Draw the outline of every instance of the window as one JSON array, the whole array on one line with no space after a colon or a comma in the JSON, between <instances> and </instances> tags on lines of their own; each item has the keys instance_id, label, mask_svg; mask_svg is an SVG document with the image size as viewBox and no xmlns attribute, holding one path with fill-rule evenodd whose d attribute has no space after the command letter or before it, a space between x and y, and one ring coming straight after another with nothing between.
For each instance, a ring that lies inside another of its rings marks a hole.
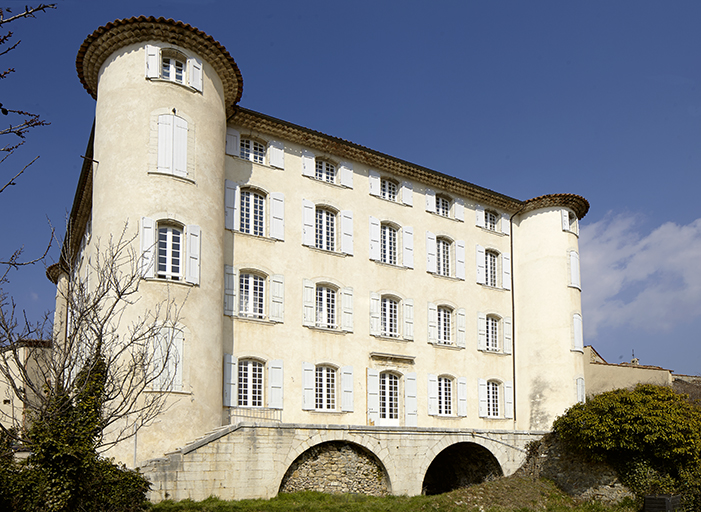
<instances>
[{"instance_id":1,"label":"window","mask_svg":"<svg viewBox=\"0 0 701 512\"><path fill-rule=\"evenodd\" d=\"M492 231L496 231L497 227L497 218L496 214L490 211L485 211L485 228L488 230Z\"/></svg>"},{"instance_id":2,"label":"window","mask_svg":"<svg viewBox=\"0 0 701 512\"><path fill-rule=\"evenodd\" d=\"M499 402L499 383L492 381L487 381L487 417L500 417Z\"/></svg>"},{"instance_id":3,"label":"window","mask_svg":"<svg viewBox=\"0 0 701 512\"><path fill-rule=\"evenodd\" d=\"M315 248L333 251L335 250L335 222L336 218L335 213L330 210L322 208L317 208L316 211L315 234Z\"/></svg>"},{"instance_id":4,"label":"window","mask_svg":"<svg viewBox=\"0 0 701 512\"><path fill-rule=\"evenodd\" d=\"M385 179L381 179L381 198L391 201L397 201L398 187L397 183L391 180Z\"/></svg>"},{"instance_id":5,"label":"window","mask_svg":"<svg viewBox=\"0 0 701 512\"><path fill-rule=\"evenodd\" d=\"M249 139L241 139L240 144L240 150L239 154L240 158L254 162L254 163L263 164L265 155L265 146L257 141Z\"/></svg>"},{"instance_id":6,"label":"window","mask_svg":"<svg viewBox=\"0 0 701 512\"><path fill-rule=\"evenodd\" d=\"M450 276L451 267L450 262L450 251L451 245L449 241L442 238L438 238L436 242L437 252L437 274L445 276Z\"/></svg>"},{"instance_id":7,"label":"window","mask_svg":"<svg viewBox=\"0 0 701 512\"><path fill-rule=\"evenodd\" d=\"M202 62L198 59L194 57L188 57L181 52L173 48L164 48L154 45L146 45L146 77L150 79L157 79L164 80L188 86L200 92L202 91Z\"/></svg>"},{"instance_id":8,"label":"window","mask_svg":"<svg viewBox=\"0 0 701 512\"><path fill-rule=\"evenodd\" d=\"M262 319L264 316L265 278L255 274L241 273L239 277L239 295L240 299L239 306L239 315L245 317L257 318Z\"/></svg>"},{"instance_id":9,"label":"window","mask_svg":"<svg viewBox=\"0 0 701 512\"><path fill-rule=\"evenodd\" d=\"M437 311L438 317L438 335L437 340L439 344L449 345L452 343L451 326L452 311L450 308L438 306Z\"/></svg>"},{"instance_id":10,"label":"window","mask_svg":"<svg viewBox=\"0 0 701 512\"><path fill-rule=\"evenodd\" d=\"M562 227L563 231L568 231L578 236L578 220L576 215L572 211L561 209L562 221Z\"/></svg>"},{"instance_id":11,"label":"window","mask_svg":"<svg viewBox=\"0 0 701 512\"><path fill-rule=\"evenodd\" d=\"M436 213L442 216L446 217L450 217L450 201L448 198L441 196L436 196Z\"/></svg>"},{"instance_id":12,"label":"window","mask_svg":"<svg viewBox=\"0 0 701 512\"><path fill-rule=\"evenodd\" d=\"M438 415L452 415L452 379L445 377L438 377Z\"/></svg>"},{"instance_id":13,"label":"window","mask_svg":"<svg viewBox=\"0 0 701 512\"><path fill-rule=\"evenodd\" d=\"M487 251L485 254L486 282L487 286L497 287L497 262L498 258L497 254L491 251Z\"/></svg>"},{"instance_id":14,"label":"window","mask_svg":"<svg viewBox=\"0 0 701 512\"><path fill-rule=\"evenodd\" d=\"M157 277L172 280L182 280L182 230L177 227L159 225L158 230L158 252Z\"/></svg>"},{"instance_id":15,"label":"window","mask_svg":"<svg viewBox=\"0 0 701 512\"><path fill-rule=\"evenodd\" d=\"M243 189L241 193L240 218L240 232L251 234L258 236L264 236L264 223L265 216L264 212L265 206L265 197L255 191Z\"/></svg>"},{"instance_id":16,"label":"window","mask_svg":"<svg viewBox=\"0 0 701 512\"><path fill-rule=\"evenodd\" d=\"M321 285L316 287L316 327L334 329L337 327L336 318L336 289Z\"/></svg>"},{"instance_id":17,"label":"window","mask_svg":"<svg viewBox=\"0 0 701 512\"><path fill-rule=\"evenodd\" d=\"M380 405L379 410L380 424L387 425L399 425L399 410L398 406L399 400L399 378L395 374L385 372L380 373L379 394Z\"/></svg>"},{"instance_id":18,"label":"window","mask_svg":"<svg viewBox=\"0 0 701 512\"><path fill-rule=\"evenodd\" d=\"M317 366L315 370L315 410L334 410L336 407L336 372L335 368L328 366Z\"/></svg>"},{"instance_id":19,"label":"window","mask_svg":"<svg viewBox=\"0 0 701 512\"><path fill-rule=\"evenodd\" d=\"M184 334L181 329L174 327L162 327L152 339L153 346L152 375L152 389L162 391L182 391L182 382L183 344Z\"/></svg>"},{"instance_id":20,"label":"window","mask_svg":"<svg viewBox=\"0 0 701 512\"><path fill-rule=\"evenodd\" d=\"M336 170L335 166L329 162L324 160L316 159L315 168L315 179L331 183L335 183L335 178Z\"/></svg>"},{"instance_id":21,"label":"window","mask_svg":"<svg viewBox=\"0 0 701 512\"><path fill-rule=\"evenodd\" d=\"M238 363L238 399L237 404L241 407L263 407L263 373L264 365L258 361L252 360L240 360Z\"/></svg>"},{"instance_id":22,"label":"window","mask_svg":"<svg viewBox=\"0 0 701 512\"><path fill-rule=\"evenodd\" d=\"M180 177L186 177L188 174L188 163L187 159L188 149L188 122L184 118L171 114L162 114L158 116L158 132L157 163L156 168L158 172L170 174Z\"/></svg>"},{"instance_id":23,"label":"window","mask_svg":"<svg viewBox=\"0 0 701 512\"><path fill-rule=\"evenodd\" d=\"M381 302L381 335L391 337L399 337L398 316L398 312L399 304L397 300L389 297L382 297Z\"/></svg>"},{"instance_id":24,"label":"window","mask_svg":"<svg viewBox=\"0 0 701 512\"><path fill-rule=\"evenodd\" d=\"M498 333L498 326L499 322L498 318L489 315L486 319L486 350L495 352L499 350Z\"/></svg>"},{"instance_id":25,"label":"window","mask_svg":"<svg viewBox=\"0 0 701 512\"><path fill-rule=\"evenodd\" d=\"M397 264L397 230L393 227L387 224L381 224L381 261L384 263L395 265Z\"/></svg>"}]
</instances>

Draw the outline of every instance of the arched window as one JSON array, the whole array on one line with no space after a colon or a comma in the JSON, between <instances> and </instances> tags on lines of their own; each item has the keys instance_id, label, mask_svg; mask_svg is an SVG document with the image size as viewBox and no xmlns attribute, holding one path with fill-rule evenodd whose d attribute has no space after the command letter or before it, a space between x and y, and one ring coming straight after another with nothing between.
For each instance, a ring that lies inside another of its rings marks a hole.
<instances>
[{"instance_id":1,"label":"arched window","mask_svg":"<svg viewBox=\"0 0 701 512\"><path fill-rule=\"evenodd\" d=\"M397 264L397 229L388 224L381 224L381 261L384 263L395 265Z\"/></svg>"},{"instance_id":2,"label":"arched window","mask_svg":"<svg viewBox=\"0 0 701 512\"><path fill-rule=\"evenodd\" d=\"M442 238L437 238L436 241L437 258L436 273L445 276L450 276L451 268L451 243L448 239Z\"/></svg>"},{"instance_id":3,"label":"arched window","mask_svg":"<svg viewBox=\"0 0 701 512\"><path fill-rule=\"evenodd\" d=\"M316 159L315 168L315 179L331 183L335 182L336 171L336 167L331 163L325 160L320 159Z\"/></svg>"},{"instance_id":4,"label":"arched window","mask_svg":"<svg viewBox=\"0 0 701 512\"><path fill-rule=\"evenodd\" d=\"M437 311L437 319L438 333L437 340L439 344L449 345L452 344L452 314L453 312L451 308L444 306L438 306Z\"/></svg>"},{"instance_id":5,"label":"arched window","mask_svg":"<svg viewBox=\"0 0 701 512\"><path fill-rule=\"evenodd\" d=\"M399 301L393 297L383 296L381 299L381 335L391 337L399 337Z\"/></svg>"},{"instance_id":6,"label":"arched window","mask_svg":"<svg viewBox=\"0 0 701 512\"><path fill-rule=\"evenodd\" d=\"M239 316L262 319L265 315L264 305L265 303L265 277L255 274L242 272L239 276Z\"/></svg>"},{"instance_id":7,"label":"arched window","mask_svg":"<svg viewBox=\"0 0 701 512\"><path fill-rule=\"evenodd\" d=\"M495 212L489 211L485 211L485 228L491 231L496 231L497 227L497 220L498 218Z\"/></svg>"},{"instance_id":8,"label":"arched window","mask_svg":"<svg viewBox=\"0 0 701 512\"><path fill-rule=\"evenodd\" d=\"M336 410L336 369L330 366L324 366L320 365L315 367L315 410Z\"/></svg>"},{"instance_id":9,"label":"arched window","mask_svg":"<svg viewBox=\"0 0 701 512\"><path fill-rule=\"evenodd\" d=\"M380 406L379 410L380 424L385 425L399 425L399 377L393 373L383 372L380 375L379 392Z\"/></svg>"},{"instance_id":10,"label":"arched window","mask_svg":"<svg viewBox=\"0 0 701 512\"><path fill-rule=\"evenodd\" d=\"M498 256L496 252L492 251L485 251L485 259L486 283L488 286L497 287L497 268Z\"/></svg>"},{"instance_id":11,"label":"arched window","mask_svg":"<svg viewBox=\"0 0 701 512\"><path fill-rule=\"evenodd\" d=\"M237 404L241 407L263 407L263 376L264 364L255 360L239 360L238 365L238 397Z\"/></svg>"},{"instance_id":12,"label":"arched window","mask_svg":"<svg viewBox=\"0 0 701 512\"><path fill-rule=\"evenodd\" d=\"M438 414L444 416L453 414L452 402L453 398L452 379L444 376L438 376Z\"/></svg>"},{"instance_id":13,"label":"arched window","mask_svg":"<svg viewBox=\"0 0 701 512\"><path fill-rule=\"evenodd\" d=\"M163 224L158 224L158 253L157 276L159 278L173 280L181 280L183 276L182 270L182 265L183 233L181 228L173 225Z\"/></svg>"},{"instance_id":14,"label":"arched window","mask_svg":"<svg viewBox=\"0 0 701 512\"><path fill-rule=\"evenodd\" d=\"M393 201L397 200L398 189L398 185L395 181L388 179L383 178L381 181L381 187L380 194L382 198L388 200Z\"/></svg>"},{"instance_id":15,"label":"arched window","mask_svg":"<svg viewBox=\"0 0 701 512\"><path fill-rule=\"evenodd\" d=\"M487 417L497 418L500 417L500 386L498 382L494 381L487 381Z\"/></svg>"},{"instance_id":16,"label":"arched window","mask_svg":"<svg viewBox=\"0 0 701 512\"><path fill-rule=\"evenodd\" d=\"M162 52L162 65L160 78L182 84L185 83L186 62L187 60L185 56L173 49L164 49Z\"/></svg>"},{"instance_id":17,"label":"arched window","mask_svg":"<svg viewBox=\"0 0 701 512\"><path fill-rule=\"evenodd\" d=\"M316 327L333 329L337 328L337 290L326 284L321 284L316 286Z\"/></svg>"},{"instance_id":18,"label":"arched window","mask_svg":"<svg viewBox=\"0 0 701 512\"><path fill-rule=\"evenodd\" d=\"M442 216L446 217L450 217L451 201L447 196L440 195L436 195L436 213Z\"/></svg>"},{"instance_id":19,"label":"arched window","mask_svg":"<svg viewBox=\"0 0 701 512\"><path fill-rule=\"evenodd\" d=\"M258 236L264 236L265 218L265 196L257 191L249 189L242 189L240 195L240 232L251 234Z\"/></svg>"},{"instance_id":20,"label":"arched window","mask_svg":"<svg viewBox=\"0 0 701 512\"><path fill-rule=\"evenodd\" d=\"M262 164L264 163L265 151L265 145L257 141L250 139L242 138L240 141L240 151L239 155L242 159L251 161L255 163Z\"/></svg>"},{"instance_id":21,"label":"arched window","mask_svg":"<svg viewBox=\"0 0 701 512\"><path fill-rule=\"evenodd\" d=\"M324 208L316 208L315 223L315 248L334 251L336 247L336 214L331 210Z\"/></svg>"},{"instance_id":22,"label":"arched window","mask_svg":"<svg viewBox=\"0 0 701 512\"><path fill-rule=\"evenodd\" d=\"M499 351L499 320L496 316L489 315L486 319L486 350L495 352Z\"/></svg>"}]
</instances>

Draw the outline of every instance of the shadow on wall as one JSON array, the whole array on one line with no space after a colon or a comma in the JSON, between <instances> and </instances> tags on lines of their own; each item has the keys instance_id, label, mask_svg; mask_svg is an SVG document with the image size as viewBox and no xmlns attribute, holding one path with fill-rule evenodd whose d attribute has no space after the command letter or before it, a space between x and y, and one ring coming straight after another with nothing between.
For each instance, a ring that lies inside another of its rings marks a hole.
<instances>
[{"instance_id":1,"label":"shadow on wall","mask_svg":"<svg viewBox=\"0 0 701 512\"><path fill-rule=\"evenodd\" d=\"M479 445L472 443L457 443L447 448L438 454L427 470L422 487L422 493L428 495L440 494L459 488L481 483L488 479L503 476L503 472L497 460L489 450Z\"/></svg>"},{"instance_id":2,"label":"shadow on wall","mask_svg":"<svg viewBox=\"0 0 701 512\"><path fill-rule=\"evenodd\" d=\"M291 465L285 474L278 492L293 492L307 490L336 494L343 493L352 493L376 496L382 496L390 494L389 478L383 465L377 457L359 445L340 441L332 441L317 445L302 453Z\"/></svg>"}]
</instances>

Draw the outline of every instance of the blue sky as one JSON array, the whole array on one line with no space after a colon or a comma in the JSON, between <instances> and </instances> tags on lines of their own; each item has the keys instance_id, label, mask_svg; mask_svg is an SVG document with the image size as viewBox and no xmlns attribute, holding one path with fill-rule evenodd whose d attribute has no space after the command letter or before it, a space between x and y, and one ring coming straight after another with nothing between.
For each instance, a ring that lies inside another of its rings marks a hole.
<instances>
[{"instance_id":1,"label":"blue sky","mask_svg":"<svg viewBox=\"0 0 701 512\"><path fill-rule=\"evenodd\" d=\"M701 3L686 1L452 1L264 1L58 1L58 9L9 25L21 46L0 60L0 68L13 67L17 72L0 82L1 103L41 114L51 125L31 132L27 144L0 167L0 178L7 177L38 154L40 158L14 187L0 195L0 214L5 221L0 249L2 256L23 245L28 256L40 254L49 236L48 220L62 233L75 188L94 113L94 101L82 88L75 71L75 57L84 37L111 20L144 14L180 19L210 34L228 49L244 74L242 106L334 135L521 199L560 192L582 194L593 206L582 223L581 250L585 339L609 362L629 361L633 349L643 364L659 365L686 374L701 374L701 271L701 217L698 198L701 181ZM12 274L8 290L32 319L52 307L54 290L39 266ZM9 1L3 4L21 10L26 2Z\"/></svg>"}]
</instances>

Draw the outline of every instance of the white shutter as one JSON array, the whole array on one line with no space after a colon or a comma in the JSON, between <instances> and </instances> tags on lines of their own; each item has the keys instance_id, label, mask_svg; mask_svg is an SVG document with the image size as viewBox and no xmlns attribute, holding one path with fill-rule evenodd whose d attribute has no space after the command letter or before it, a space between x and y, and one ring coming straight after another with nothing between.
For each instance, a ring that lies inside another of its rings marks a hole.
<instances>
[{"instance_id":1,"label":"white shutter","mask_svg":"<svg viewBox=\"0 0 701 512\"><path fill-rule=\"evenodd\" d=\"M237 359L230 354L224 353L223 382L223 407L232 407L236 405L236 390L237 368Z\"/></svg>"},{"instance_id":2,"label":"white shutter","mask_svg":"<svg viewBox=\"0 0 701 512\"><path fill-rule=\"evenodd\" d=\"M160 48L156 46L150 45L146 45L146 78L159 78L160 76L161 63L160 54Z\"/></svg>"},{"instance_id":3,"label":"white shutter","mask_svg":"<svg viewBox=\"0 0 701 512\"><path fill-rule=\"evenodd\" d=\"M435 191L427 187L425 191L426 211L436 213L436 200Z\"/></svg>"},{"instance_id":4,"label":"white shutter","mask_svg":"<svg viewBox=\"0 0 701 512\"><path fill-rule=\"evenodd\" d=\"M236 200L239 192L239 188L238 184L227 179L225 182L225 228L231 230L235 230L235 223L237 207Z\"/></svg>"},{"instance_id":5,"label":"white shutter","mask_svg":"<svg viewBox=\"0 0 701 512\"><path fill-rule=\"evenodd\" d=\"M405 226L402 230L403 250L403 257L402 262L404 267L412 269L414 268L414 248L413 227L409 226Z\"/></svg>"},{"instance_id":6,"label":"white shutter","mask_svg":"<svg viewBox=\"0 0 701 512\"><path fill-rule=\"evenodd\" d=\"M406 373L404 377L405 399L405 426L410 427L416 427L418 423L417 376L416 372Z\"/></svg>"},{"instance_id":7,"label":"white shutter","mask_svg":"<svg viewBox=\"0 0 701 512\"><path fill-rule=\"evenodd\" d=\"M194 57L188 59L188 79L189 85L198 91L202 93L203 85L203 79L202 62L198 59Z\"/></svg>"},{"instance_id":8,"label":"white shutter","mask_svg":"<svg viewBox=\"0 0 701 512\"><path fill-rule=\"evenodd\" d=\"M302 157L302 173L304 176L313 177L315 176L315 158L314 154L306 150L303 149L301 159Z\"/></svg>"},{"instance_id":9,"label":"white shutter","mask_svg":"<svg viewBox=\"0 0 701 512\"><path fill-rule=\"evenodd\" d=\"M271 276L270 311L270 320L276 322L284 322L284 276L279 274Z\"/></svg>"},{"instance_id":10,"label":"white shutter","mask_svg":"<svg viewBox=\"0 0 701 512\"><path fill-rule=\"evenodd\" d=\"M414 340L414 304L413 299L407 299L403 301L403 309L404 329L403 331L404 335L404 339L409 340Z\"/></svg>"},{"instance_id":11,"label":"white shutter","mask_svg":"<svg viewBox=\"0 0 701 512\"><path fill-rule=\"evenodd\" d=\"M580 277L579 262L579 254L575 251L570 251L570 285L581 289Z\"/></svg>"},{"instance_id":12,"label":"white shutter","mask_svg":"<svg viewBox=\"0 0 701 512\"><path fill-rule=\"evenodd\" d=\"M583 403L586 401L585 384L585 379L581 377L576 379L576 390L577 396L576 398L578 403Z\"/></svg>"},{"instance_id":13,"label":"white shutter","mask_svg":"<svg viewBox=\"0 0 701 512\"><path fill-rule=\"evenodd\" d=\"M303 376L302 380L303 388L303 404L302 406L303 410L315 410L315 365L304 362L302 364Z\"/></svg>"},{"instance_id":14,"label":"white shutter","mask_svg":"<svg viewBox=\"0 0 701 512\"><path fill-rule=\"evenodd\" d=\"M171 114L163 114L158 116L158 140L157 169L159 172L172 173L173 161L173 130L174 116Z\"/></svg>"},{"instance_id":15,"label":"white shutter","mask_svg":"<svg viewBox=\"0 0 701 512\"><path fill-rule=\"evenodd\" d=\"M233 266L225 265L224 268L224 286L225 290L224 301L224 315L230 316L234 316L236 311L235 309L236 305L236 273Z\"/></svg>"},{"instance_id":16,"label":"white shutter","mask_svg":"<svg viewBox=\"0 0 701 512\"><path fill-rule=\"evenodd\" d=\"M503 289L507 290L511 290L511 284L512 286L511 277L511 268L510 253L502 253L502 285Z\"/></svg>"},{"instance_id":17,"label":"white shutter","mask_svg":"<svg viewBox=\"0 0 701 512\"><path fill-rule=\"evenodd\" d=\"M349 255L353 255L353 212L350 210L344 210L340 212L341 222L341 252Z\"/></svg>"},{"instance_id":18,"label":"white shutter","mask_svg":"<svg viewBox=\"0 0 701 512\"><path fill-rule=\"evenodd\" d=\"M371 368L367 368L367 420L369 425L379 425L379 371Z\"/></svg>"},{"instance_id":19,"label":"white shutter","mask_svg":"<svg viewBox=\"0 0 701 512\"><path fill-rule=\"evenodd\" d=\"M380 219L370 216L369 223L370 251L370 256L369 256L371 260L379 261L381 257L381 252L380 236L381 228Z\"/></svg>"},{"instance_id":20,"label":"white shutter","mask_svg":"<svg viewBox=\"0 0 701 512\"><path fill-rule=\"evenodd\" d=\"M349 162L341 162L339 169L339 180L341 185L348 188L353 188L353 165Z\"/></svg>"},{"instance_id":21,"label":"white shutter","mask_svg":"<svg viewBox=\"0 0 701 512\"><path fill-rule=\"evenodd\" d=\"M486 227L485 220L485 212L484 208L480 205L476 205L476 225L479 227L484 228Z\"/></svg>"},{"instance_id":22,"label":"white shutter","mask_svg":"<svg viewBox=\"0 0 701 512\"><path fill-rule=\"evenodd\" d=\"M562 230L565 231L569 231L569 215L568 211L563 209L561 212Z\"/></svg>"},{"instance_id":23,"label":"white shutter","mask_svg":"<svg viewBox=\"0 0 701 512\"><path fill-rule=\"evenodd\" d=\"M175 391L182 391L184 356L184 334L182 330L178 329L174 329L171 349L168 360L168 377L172 376L172 381L170 390Z\"/></svg>"},{"instance_id":24,"label":"white shutter","mask_svg":"<svg viewBox=\"0 0 701 512\"><path fill-rule=\"evenodd\" d=\"M478 382L479 409L479 417L487 417L487 381L483 379L479 379Z\"/></svg>"},{"instance_id":25,"label":"white shutter","mask_svg":"<svg viewBox=\"0 0 701 512\"><path fill-rule=\"evenodd\" d=\"M240 154L240 135L238 131L233 128L227 128L226 137L226 149L225 151L227 155L236 156L238 157Z\"/></svg>"},{"instance_id":26,"label":"white shutter","mask_svg":"<svg viewBox=\"0 0 701 512\"><path fill-rule=\"evenodd\" d=\"M437 273L437 248L436 235L428 230L426 233L426 245L427 267L427 272L433 273Z\"/></svg>"},{"instance_id":27,"label":"white shutter","mask_svg":"<svg viewBox=\"0 0 701 512\"><path fill-rule=\"evenodd\" d=\"M369 177L368 175L369 183L369 191L370 195L380 196L381 192L381 181L380 174L373 170L369 170Z\"/></svg>"},{"instance_id":28,"label":"white shutter","mask_svg":"<svg viewBox=\"0 0 701 512\"><path fill-rule=\"evenodd\" d=\"M315 245L315 206L313 202L303 199L303 245L314 247Z\"/></svg>"},{"instance_id":29,"label":"white shutter","mask_svg":"<svg viewBox=\"0 0 701 512\"><path fill-rule=\"evenodd\" d=\"M506 235L510 235L510 216L507 214L502 214L501 217L501 225L502 233Z\"/></svg>"},{"instance_id":30,"label":"white shutter","mask_svg":"<svg viewBox=\"0 0 701 512\"><path fill-rule=\"evenodd\" d=\"M353 288L344 288L341 290L342 300L342 322L341 326L343 331L349 332L353 332L354 325L353 324Z\"/></svg>"},{"instance_id":31,"label":"white shutter","mask_svg":"<svg viewBox=\"0 0 701 512\"><path fill-rule=\"evenodd\" d=\"M456 198L455 200L454 211L454 215L456 220L460 221L464 221L464 202L462 198Z\"/></svg>"},{"instance_id":32,"label":"white shutter","mask_svg":"<svg viewBox=\"0 0 701 512\"><path fill-rule=\"evenodd\" d=\"M353 370L353 366L345 366L340 369L341 373L341 393L342 397L341 404L341 410L344 412L354 412L354 393Z\"/></svg>"},{"instance_id":33,"label":"white shutter","mask_svg":"<svg viewBox=\"0 0 701 512\"><path fill-rule=\"evenodd\" d=\"M467 380L464 376L457 379L457 396L458 400L457 415L461 417L467 417Z\"/></svg>"},{"instance_id":34,"label":"white shutter","mask_svg":"<svg viewBox=\"0 0 701 512\"><path fill-rule=\"evenodd\" d=\"M269 394L268 407L274 409L283 409L283 383L284 377L283 364L283 360L271 360L268 365L269 371Z\"/></svg>"},{"instance_id":35,"label":"white shutter","mask_svg":"<svg viewBox=\"0 0 701 512\"><path fill-rule=\"evenodd\" d=\"M513 338L512 327L512 321L510 317L508 317L503 319L503 350L505 354L512 354L513 350L513 343L512 336Z\"/></svg>"},{"instance_id":36,"label":"white shutter","mask_svg":"<svg viewBox=\"0 0 701 512\"><path fill-rule=\"evenodd\" d=\"M428 343L437 343L438 327L438 321L437 306L432 303L428 303Z\"/></svg>"},{"instance_id":37,"label":"white shutter","mask_svg":"<svg viewBox=\"0 0 701 512\"><path fill-rule=\"evenodd\" d=\"M477 245L476 248L476 262L477 284L486 284L486 256L484 247Z\"/></svg>"},{"instance_id":38,"label":"white shutter","mask_svg":"<svg viewBox=\"0 0 701 512\"><path fill-rule=\"evenodd\" d=\"M505 414L505 418L510 419L514 419L514 401L513 384L510 380L504 383L504 392Z\"/></svg>"},{"instance_id":39,"label":"white shutter","mask_svg":"<svg viewBox=\"0 0 701 512\"><path fill-rule=\"evenodd\" d=\"M173 174L176 176L183 177L187 176L187 160L188 124L186 120L177 116L173 116Z\"/></svg>"},{"instance_id":40,"label":"white shutter","mask_svg":"<svg viewBox=\"0 0 701 512\"><path fill-rule=\"evenodd\" d=\"M280 169L284 169L284 155L285 157L284 145L282 142L273 140L268 143L268 161L271 167L275 167Z\"/></svg>"},{"instance_id":41,"label":"white shutter","mask_svg":"<svg viewBox=\"0 0 701 512\"><path fill-rule=\"evenodd\" d=\"M581 315L577 314L574 314L573 319L574 343L574 350L583 351L583 324Z\"/></svg>"},{"instance_id":42,"label":"white shutter","mask_svg":"<svg viewBox=\"0 0 701 512\"><path fill-rule=\"evenodd\" d=\"M380 316L381 314L380 310L381 308L381 296L375 292L371 292L370 297L370 335L380 335L381 331L381 325L380 327L381 320Z\"/></svg>"},{"instance_id":43,"label":"white shutter","mask_svg":"<svg viewBox=\"0 0 701 512\"><path fill-rule=\"evenodd\" d=\"M401 190L402 196L402 201L405 205L409 206L413 206L413 187L412 183L407 181L403 181Z\"/></svg>"},{"instance_id":44,"label":"white shutter","mask_svg":"<svg viewBox=\"0 0 701 512\"><path fill-rule=\"evenodd\" d=\"M458 347L465 348L466 344L466 312L464 308L459 308L457 311L457 337L456 344Z\"/></svg>"},{"instance_id":45,"label":"white shutter","mask_svg":"<svg viewBox=\"0 0 701 512\"><path fill-rule=\"evenodd\" d=\"M432 374L428 374L428 415L438 415L438 381L437 376Z\"/></svg>"},{"instance_id":46,"label":"white shutter","mask_svg":"<svg viewBox=\"0 0 701 512\"><path fill-rule=\"evenodd\" d=\"M270 194L271 200L271 204L270 237L284 242L284 194L279 192L274 192Z\"/></svg>"},{"instance_id":47,"label":"white shutter","mask_svg":"<svg viewBox=\"0 0 701 512\"><path fill-rule=\"evenodd\" d=\"M303 325L308 326L315 326L315 285L312 281L305 279L303 282Z\"/></svg>"},{"instance_id":48,"label":"white shutter","mask_svg":"<svg viewBox=\"0 0 701 512\"><path fill-rule=\"evenodd\" d=\"M187 225L187 246L186 281L192 284L199 285L200 283L200 262L201 240L201 234L200 227L196 225Z\"/></svg>"},{"instance_id":49,"label":"white shutter","mask_svg":"<svg viewBox=\"0 0 701 512\"><path fill-rule=\"evenodd\" d=\"M465 242L462 240L458 240L456 243L456 265L455 276L459 279L465 280Z\"/></svg>"},{"instance_id":50,"label":"white shutter","mask_svg":"<svg viewBox=\"0 0 701 512\"><path fill-rule=\"evenodd\" d=\"M482 351L486 351L486 315L483 313L478 313L478 350Z\"/></svg>"},{"instance_id":51,"label":"white shutter","mask_svg":"<svg viewBox=\"0 0 701 512\"><path fill-rule=\"evenodd\" d=\"M145 278L153 278L155 274L155 269L156 237L155 232L156 228L156 224L154 220L146 217L142 217L141 222L141 275Z\"/></svg>"}]
</instances>

